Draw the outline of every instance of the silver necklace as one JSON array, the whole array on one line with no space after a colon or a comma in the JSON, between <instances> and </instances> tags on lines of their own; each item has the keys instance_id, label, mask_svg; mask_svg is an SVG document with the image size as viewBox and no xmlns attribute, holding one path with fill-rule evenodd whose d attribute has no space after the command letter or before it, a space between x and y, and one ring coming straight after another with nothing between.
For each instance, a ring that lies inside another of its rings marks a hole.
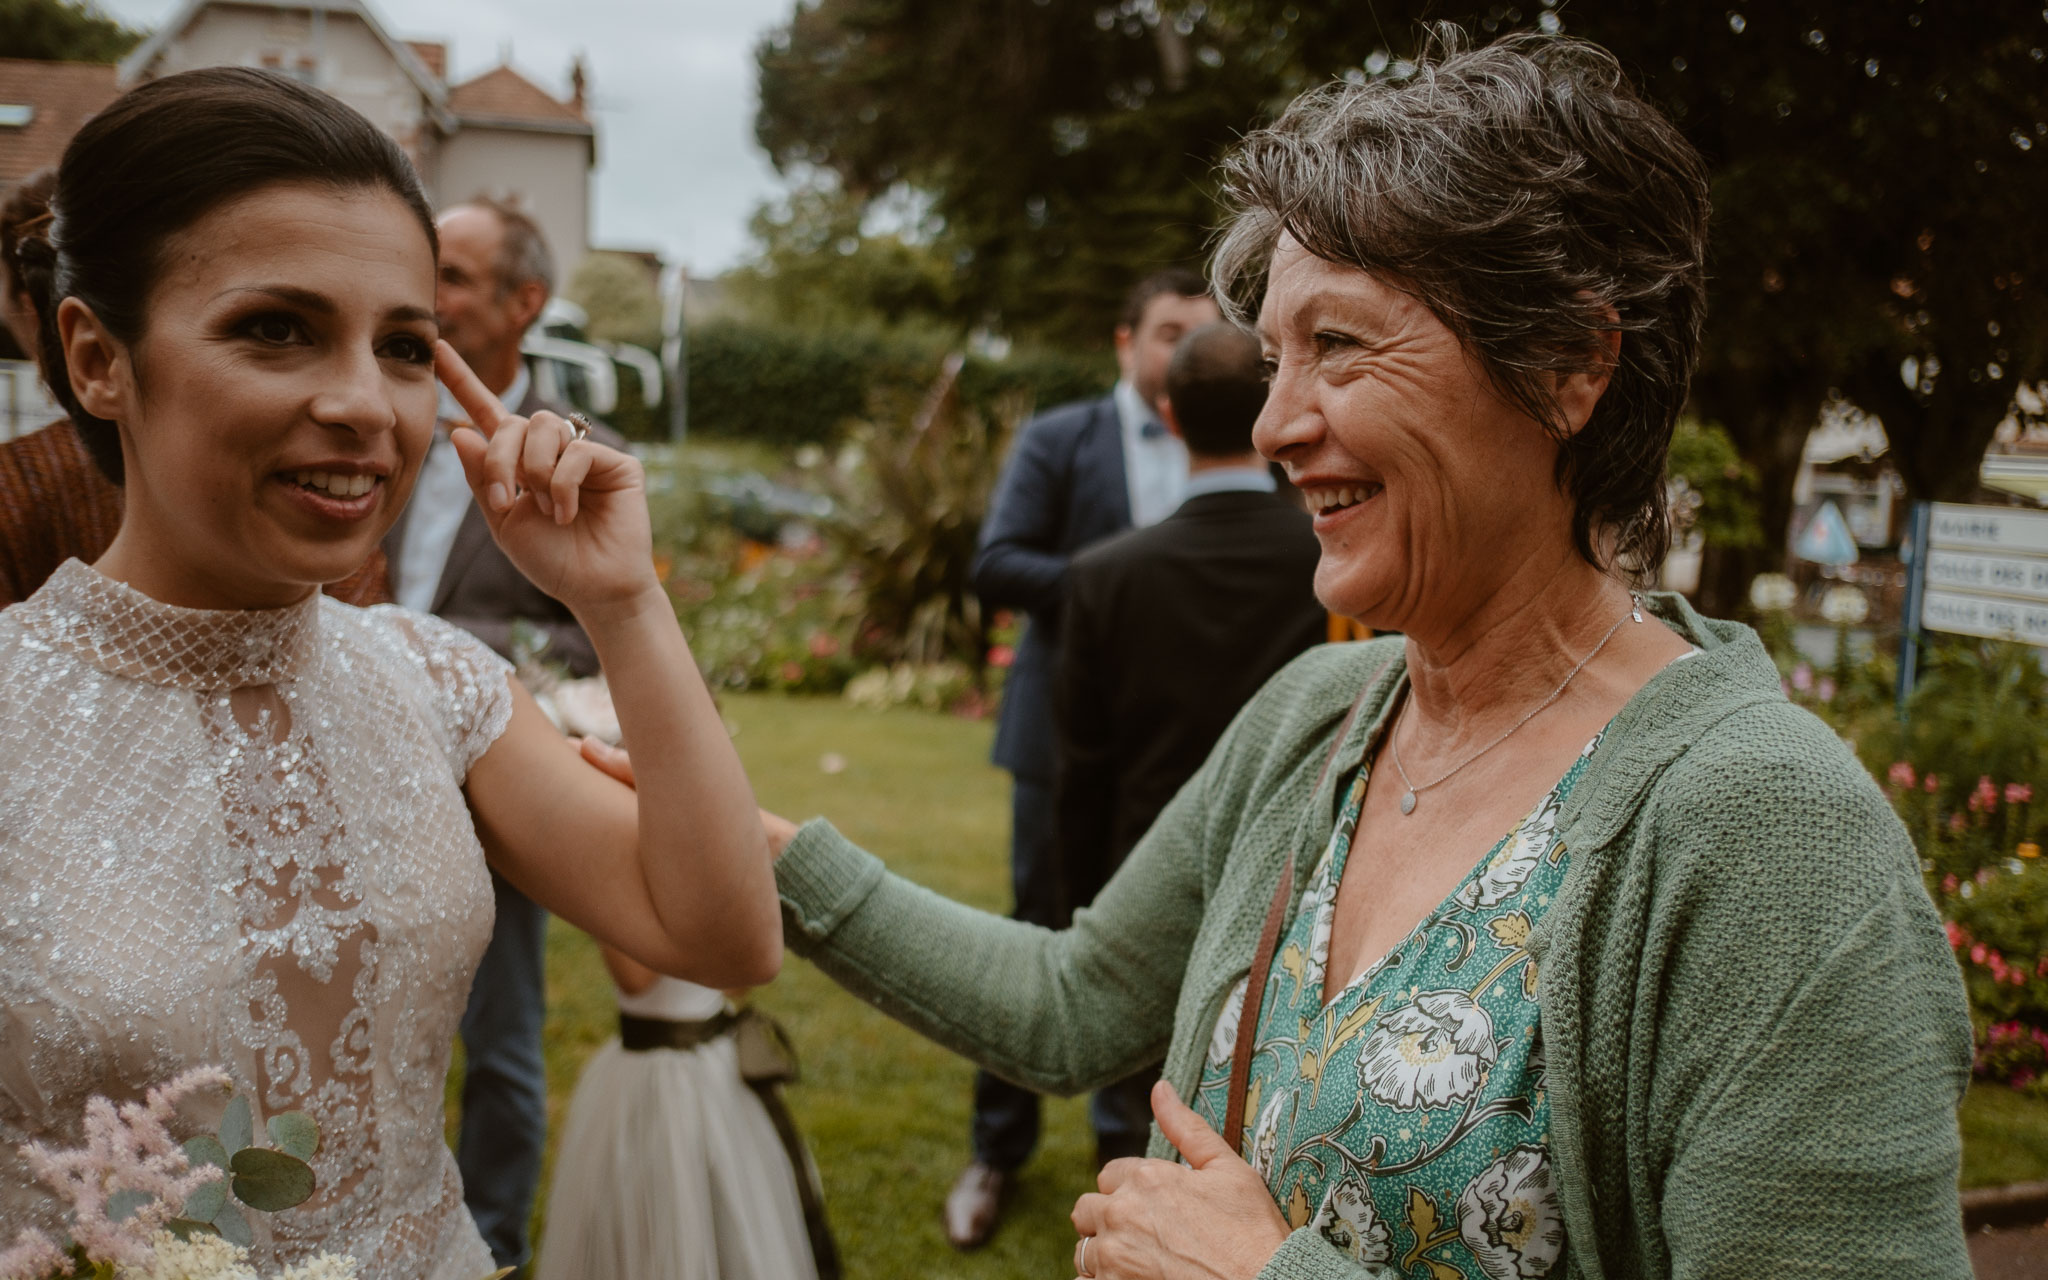
<instances>
[{"instance_id":1,"label":"silver necklace","mask_svg":"<svg viewBox=\"0 0 2048 1280\"><path fill-rule=\"evenodd\" d=\"M1393 761L1406 789L1399 802L1400 812L1405 816L1415 812L1418 794L1443 783L1500 745L1527 723L1561 697L1575 677L1600 653L1625 621L1643 622L1640 597L1631 591L1631 609L1613 624L1594 647L1547 697L1491 742L1434 780L1418 786L1410 779L1401 763L1397 732L1389 734Z\"/></svg>"}]
</instances>

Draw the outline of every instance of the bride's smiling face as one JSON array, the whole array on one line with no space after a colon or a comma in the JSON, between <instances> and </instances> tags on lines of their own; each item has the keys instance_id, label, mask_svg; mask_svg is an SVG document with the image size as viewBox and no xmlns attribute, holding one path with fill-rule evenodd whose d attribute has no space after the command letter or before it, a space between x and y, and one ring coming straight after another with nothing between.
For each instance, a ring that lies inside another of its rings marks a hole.
<instances>
[{"instance_id":1,"label":"bride's smiling face","mask_svg":"<svg viewBox=\"0 0 2048 1280\"><path fill-rule=\"evenodd\" d=\"M126 473L124 526L105 567L132 582L145 577L178 603L214 607L257 607L288 602L360 568L400 512L434 432L437 397L432 361L436 264L426 232L404 201L384 190L298 183L262 188L224 204L165 241L140 340L128 348L109 338L82 346L77 333L92 331L89 312L65 326L74 382L88 410L119 423Z\"/></svg>"}]
</instances>

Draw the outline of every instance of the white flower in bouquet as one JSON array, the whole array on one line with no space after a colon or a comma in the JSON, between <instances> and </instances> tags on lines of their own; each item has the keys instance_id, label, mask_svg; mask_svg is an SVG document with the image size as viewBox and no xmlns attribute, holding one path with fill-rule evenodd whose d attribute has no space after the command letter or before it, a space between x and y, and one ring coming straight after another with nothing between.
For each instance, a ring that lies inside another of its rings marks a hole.
<instances>
[{"instance_id":1,"label":"white flower in bouquet","mask_svg":"<svg viewBox=\"0 0 2048 1280\"><path fill-rule=\"evenodd\" d=\"M1868 617L1869 609L1868 599L1853 585L1842 584L1832 588L1824 595L1820 608L1821 615L1829 622L1839 626L1853 626L1861 623Z\"/></svg>"},{"instance_id":2,"label":"white flower in bouquet","mask_svg":"<svg viewBox=\"0 0 2048 1280\"><path fill-rule=\"evenodd\" d=\"M1763 573L1753 579L1749 594L1750 603L1761 612L1780 612L1790 610L1797 600L1797 588L1788 576L1778 573Z\"/></svg>"}]
</instances>

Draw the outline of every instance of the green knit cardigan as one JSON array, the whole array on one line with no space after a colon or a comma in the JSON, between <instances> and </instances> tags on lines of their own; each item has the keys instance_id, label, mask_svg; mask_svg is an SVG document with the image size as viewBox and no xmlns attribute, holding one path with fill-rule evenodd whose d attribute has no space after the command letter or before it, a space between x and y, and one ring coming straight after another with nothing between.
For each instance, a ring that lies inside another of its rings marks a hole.
<instances>
[{"instance_id":1,"label":"green knit cardigan","mask_svg":"<svg viewBox=\"0 0 2048 1280\"><path fill-rule=\"evenodd\" d=\"M1568 879L1532 937L1548 1061L1554 1159L1574 1278L1970 1277L1957 1197L1960 1146L1955 1111L1970 1074L1972 1040L1963 988L1908 837L1866 772L1824 723L1786 701L1770 658L1747 627L1702 619L1677 597L1656 595L1649 606L1704 652L1655 676L1614 719L1558 820L1570 857ZM1007 1078L1052 1094L1088 1091L1158 1061L1180 1094L1191 1097L1223 999L1244 973L1288 850L1305 880L1334 825L1337 795L1403 678L1403 643L1393 638L1314 649L1280 673L1247 707L1095 902L1057 933L966 908L895 876L820 819L804 826L776 866L790 944L865 1001ZM1394 1269L1362 1265L1303 1227L1270 1259L1263 1279L1396 1277ZM1361 712L1320 786L1317 779L1346 710L1369 681ZM1152 1155L1173 1155L1154 1127Z\"/></svg>"}]
</instances>

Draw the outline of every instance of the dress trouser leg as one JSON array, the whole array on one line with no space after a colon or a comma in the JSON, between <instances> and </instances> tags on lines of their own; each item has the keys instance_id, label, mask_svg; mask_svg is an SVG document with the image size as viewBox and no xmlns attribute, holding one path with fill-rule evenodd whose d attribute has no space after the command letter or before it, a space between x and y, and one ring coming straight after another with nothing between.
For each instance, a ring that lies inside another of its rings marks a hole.
<instances>
[{"instance_id":1,"label":"dress trouser leg","mask_svg":"<svg viewBox=\"0 0 2048 1280\"><path fill-rule=\"evenodd\" d=\"M1013 779L1011 854L1015 920L1052 927L1057 919L1057 886L1053 844L1053 797L1051 783L1019 776ZM1040 1098L1038 1094L981 1070L975 1079L972 1136L975 1160L1008 1172L1023 1166L1036 1147L1040 1125Z\"/></svg>"},{"instance_id":2,"label":"dress trouser leg","mask_svg":"<svg viewBox=\"0 0 2048 1280\"><path fill-rule=\"evenodd\" d=\"M493 872L497 916L493 935L478 968L461 1028L466 1064L457 1157L468 1206L498 1266L525 1266L530 1254L527 1229L538 1184L547 1126L546 1078L543 1055L545 910Z\"/></svg>"}]
</instances>

